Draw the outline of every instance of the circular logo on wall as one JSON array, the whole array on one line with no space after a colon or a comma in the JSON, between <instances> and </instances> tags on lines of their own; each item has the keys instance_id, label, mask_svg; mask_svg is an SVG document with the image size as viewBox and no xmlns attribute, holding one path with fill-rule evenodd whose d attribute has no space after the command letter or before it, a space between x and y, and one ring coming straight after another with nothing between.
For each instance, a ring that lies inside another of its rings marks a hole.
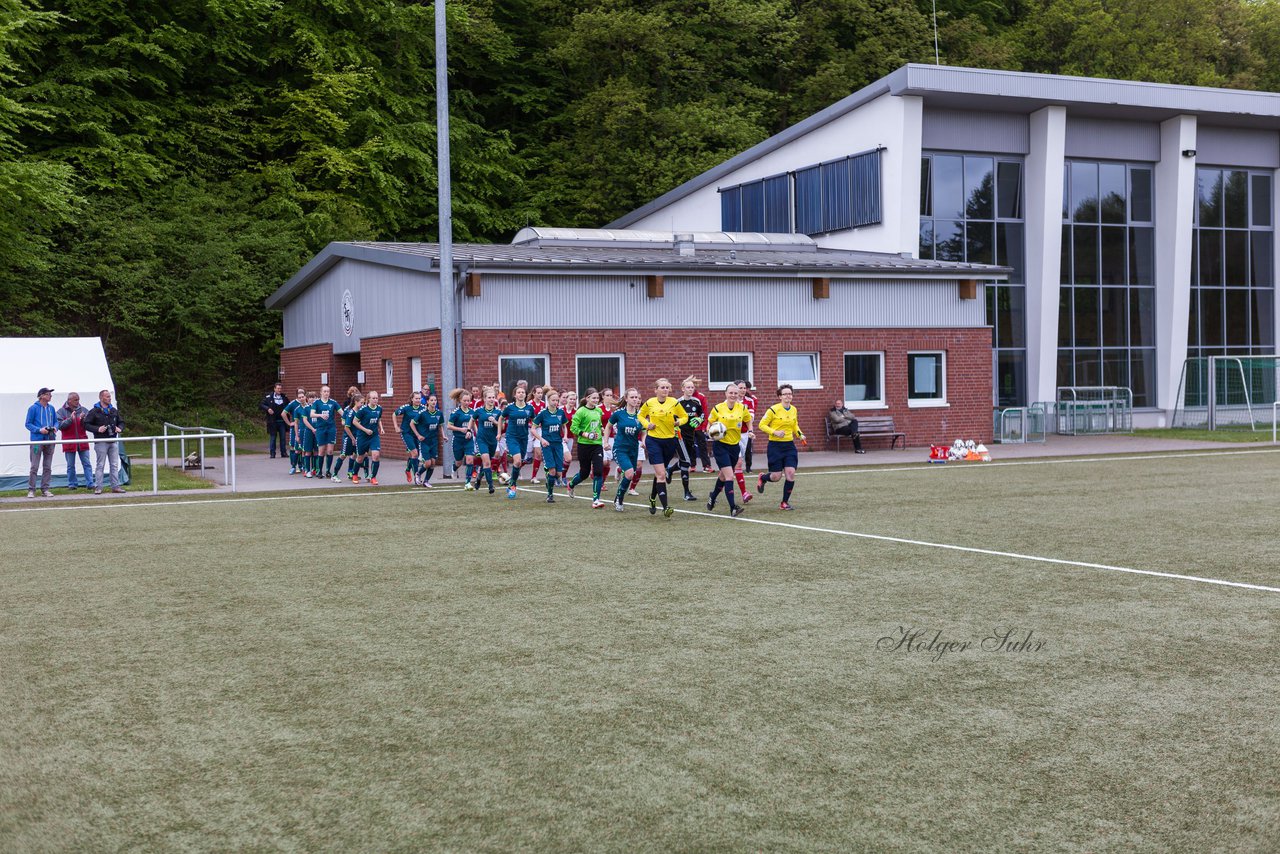
<instances>
[{"instance_id":1,"label":"circular logo on wall","mask_svg":"<svg viewBox=\"0 0 1280 854\"><path fill-rule=\"evenodd\" d=\"M342 315L342 322L344 334L348 337L352 335L354 324L354 302L352 294L350 290L345 290L342 297L342 303L341 307Z\"/></svg>"}]
</instances>

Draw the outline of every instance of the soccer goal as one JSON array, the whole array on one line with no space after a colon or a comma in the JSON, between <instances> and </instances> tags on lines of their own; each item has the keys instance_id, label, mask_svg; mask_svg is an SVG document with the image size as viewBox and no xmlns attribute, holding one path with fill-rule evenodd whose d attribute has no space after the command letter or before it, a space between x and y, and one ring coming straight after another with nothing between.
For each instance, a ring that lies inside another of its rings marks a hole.
<instances>
[{"instance_id":1,"label":"soccer goal","mask_svg":"<svg viewBox=\"0 0 1280 854\"><path fill-rule=\"evenodd\" d=\"M1172 426L1214 430L1226 427L1237 427L1260 431L1272 428L1273 405L1280 397L1280 356L1216 356L1189 358L1184 361Z\"/></svg>"}]
</instances>

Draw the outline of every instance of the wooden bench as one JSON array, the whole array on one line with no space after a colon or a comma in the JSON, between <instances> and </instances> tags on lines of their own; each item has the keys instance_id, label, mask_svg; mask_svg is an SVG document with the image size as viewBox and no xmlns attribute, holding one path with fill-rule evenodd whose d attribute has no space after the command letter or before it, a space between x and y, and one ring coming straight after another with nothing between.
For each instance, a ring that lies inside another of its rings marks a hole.
<instances>
[{"instance_id":1,"label":"wooden bench","mask_svg":"<svg viewBox=\"0 0 1280 854\"><path fill-rule=\"evenodd\" d=\"M863 440L889 437L891 444L891 449L895 449L898 439L902 441L904 450L906 445L905 433L896 430L893 416L872 416L870 417L858 417L858 435ZM849 435L833 433L829 419L824 419L825 423L827 438L835 441L837 452L840 448L840 441L850 439Z\"/></svg>"}]
</instances>

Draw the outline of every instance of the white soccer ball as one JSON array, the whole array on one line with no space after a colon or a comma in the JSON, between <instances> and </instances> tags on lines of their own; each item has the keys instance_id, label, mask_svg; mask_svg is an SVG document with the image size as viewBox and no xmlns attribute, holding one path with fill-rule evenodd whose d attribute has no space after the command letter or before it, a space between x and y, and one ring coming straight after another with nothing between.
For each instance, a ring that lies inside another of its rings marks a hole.
<instances>
[{"instance_id":1,"label":"white soccer ball","mask_svg":"<svg viewBox=\"0 0 1280 854\"><path fill-rule=\"evenodd\" d=\"M708 435L713 439L720 439L726 434L727 430L726 426L720 422L713 422L708 429Z\"/></svg>"}]
</instances>

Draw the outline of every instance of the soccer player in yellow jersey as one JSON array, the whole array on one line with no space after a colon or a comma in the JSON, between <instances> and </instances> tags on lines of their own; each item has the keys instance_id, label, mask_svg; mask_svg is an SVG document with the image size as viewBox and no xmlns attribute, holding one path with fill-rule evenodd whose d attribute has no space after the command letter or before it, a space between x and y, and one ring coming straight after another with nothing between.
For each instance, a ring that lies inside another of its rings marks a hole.
<instances>
[{"instance_id":1,"label":"soccer player in yellow jersey","mask_svg":"<svg viewBox=\"0 0 1280 854\"><path fill-rule=\"evenodd\" d=\"M707 510L714 510L717 498L721 491L725 493L730 509L730 516L737 517L744 510L736 504L734 469L741 453L740 442L743 429L750 429L752 417L750 411L741 401L741 396L738 386L731 383L725 388L725 400L711 409L707 420L712 426L709 430L713 453L719 473L716 483L707 503ZM724 425L724 433L716 437L717 424Z\"/></svg>"},{"instance_id":2,"label":"soccer player in yellow jersey","mask_svg":"<svg viewBox=\"0 0 1280 854\"><path fill-rule=\"evenodd\" d=\"M760 473L757 484L757 492L763 493L766 481L775 481L781 476L785 476L780 510L794 510L789 501L793 489L798 457L795 440L805 438L798 424L798 412L792 404L793 388L790 384L782 384L778 389L779 402L769 408L759 422L759 427L768 437L767 453L768 473Z\"/></svg>"},{"instance_id":3,"label":"soccer player in yellow jersey","mask_svg":"<svg viewBox=\"0 0 1280 854\"><path fill-rule=\"evenodd\" d=\"M651 515L656 514L659 500L667 518L673 514L668 505L667 486L668 464L681 460L682 445L679 439L679 428L688 422L689 416L678 400L671 396L672 385L669 379L661 378L655 384L655 394L641 406L638 417L641 425L646 432L645 451L650 463L654 468L654 474L649 502Z\"/></svg>"}]
</instances>

